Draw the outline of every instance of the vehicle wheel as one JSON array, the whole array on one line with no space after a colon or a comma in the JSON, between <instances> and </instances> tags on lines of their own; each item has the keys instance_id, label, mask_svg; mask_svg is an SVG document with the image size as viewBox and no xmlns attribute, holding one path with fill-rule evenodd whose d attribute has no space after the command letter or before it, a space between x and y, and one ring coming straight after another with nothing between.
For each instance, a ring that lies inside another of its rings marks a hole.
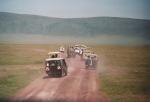
<instances>
[{"instance_id":1,"label":"vehicle wheel","mask_svg":"<svg viewBox=\"0 0 150 102\"><path fill-rule=\"evenodd\" d=\"M62 69L59 75L61 78L64 74L64 73Z\"/></svg>"},{"instance_id":2,"label":"vehicle wheel","mask_svg":"<svg viewBox=\"0 0 150 102\"><path fill-rule=\"evenodd\" d=\"M51 74L48 74L48 77L51 77Z\"/></svg>"},{"instance_id":3,"label":"vehicle wheel","mask_svg":"<svg viewBox=\"0 0 150 102\"><path fill-rule=\"evenodd\" d=\"M62 76L65 76L66 75L66 71L63 70L62 72Z\"/></svg>"},{"instance_id":4,"label":"vehicle wheel","mask_svg":"<svg viewBox=\"0 0 150 102\"><path fill-rule=\"evenodd\" d=\"M89 66L86 66L86 69L89 69Z\"/></svg>"},{"instance_id":5,"label":"vehicle wheel","mask_svg":"<svg viewBox=\"0 0 150 102\"><path fill-rule=\"evenodd\" d=\"M67 74L67 69L65 72L65 76L67 76L68 72Z\"/></svg>"}]
</instances>

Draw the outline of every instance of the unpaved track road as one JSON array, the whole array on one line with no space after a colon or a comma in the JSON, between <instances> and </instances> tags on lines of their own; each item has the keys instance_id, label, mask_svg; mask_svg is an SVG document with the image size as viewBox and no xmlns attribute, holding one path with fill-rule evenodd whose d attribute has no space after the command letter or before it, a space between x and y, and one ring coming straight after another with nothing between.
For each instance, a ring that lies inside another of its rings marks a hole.
<instances>
[{"instance_id":1,"label":"unpaved track road","mask_svg":"<svg viewBox=\"0 0 150 102\"><path fill-rule=\"evenodd\" d=\"M96 80L96 70L89 69L85 69L84 62L82 61L81 60L79 56L78 56L75 58L67 59L68 65L68 75L63 77L55 78L57 77L47 77L47 75L45 74L41 77L38 78L32 82L26 87L18 92L11 100L13 102L106 102L106 98L102 97L104 96L97 92L99 91L98 90Z\"/></svg>"}]
</instances>

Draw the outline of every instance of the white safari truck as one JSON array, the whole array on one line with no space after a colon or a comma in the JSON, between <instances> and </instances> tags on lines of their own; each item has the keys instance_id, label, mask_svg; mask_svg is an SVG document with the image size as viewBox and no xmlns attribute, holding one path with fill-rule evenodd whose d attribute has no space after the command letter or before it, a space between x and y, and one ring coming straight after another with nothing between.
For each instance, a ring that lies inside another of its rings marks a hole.
<instances>
[{"instance_id":1,"label":"white safari truck","mask_svg":"<svg viewBox=\"0 0 150 102\"><path fill-rule=\"evenodd\" d=\"M61 76L59 77L63 76L66 76L67 74L67 72L68 68L64 58L49 58L45 60L45 70L49 77L50 76L52 75L57 76Z\"/></svg>"}]
</instances>

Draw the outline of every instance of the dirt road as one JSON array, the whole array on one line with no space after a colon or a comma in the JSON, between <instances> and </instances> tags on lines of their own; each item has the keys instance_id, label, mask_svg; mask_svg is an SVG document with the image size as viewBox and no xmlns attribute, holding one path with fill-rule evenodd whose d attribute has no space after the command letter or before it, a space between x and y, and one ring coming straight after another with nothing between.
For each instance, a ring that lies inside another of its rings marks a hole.
<instances>
[{"instance_id":1,"label":"dirt road","mask_svg":"<svg viewBox=\"0 0 150 102\"><path fill-rule=\"evenodd\" d=\"M18 92L11 100L13 102L55 102L106 102L106 99L99 93L98 92L96 80L96 70L89 69L85 69L84 63L78 56L75 58L68 59L68 67L69 65L68 72L68 76L63 77L59 78L53 77L47 77L47 75L45 74L41 77L38 78L26 87Z\"/></svg>"}]
</instances>

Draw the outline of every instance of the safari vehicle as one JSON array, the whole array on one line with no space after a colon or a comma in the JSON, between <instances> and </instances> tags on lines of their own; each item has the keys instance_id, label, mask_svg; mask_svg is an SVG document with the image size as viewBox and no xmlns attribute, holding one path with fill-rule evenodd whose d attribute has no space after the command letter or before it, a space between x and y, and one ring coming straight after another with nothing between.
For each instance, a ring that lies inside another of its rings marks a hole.
<instances>
[{"instance_id":1,"label":"safari vehicle","mask_svg":"<svg viewBox=\"0 0 150 102\"><path fill-rule=\"evenodd\" d=\"M93 51L89 50L85 50L84 53L91 53L92 55Z\"/></svg>"},{"instance_id":2,"label":"safari vehicle","mask_svg":"<svg viewBox=\"0 0 150 102\"><path fill-rule=\"evenodd\" d=\"M60 52L64 53L65 51L65 49L62 45L59 49Z\"/></svg>"},{"instance_id":3,"label":"safari vehicle","mask_svg":"<svg viewBox=\"0 0 150 102\"><path fill-rule=\"evenodd\" d=\"M90 50L85 50L83 53L83 59L87 59L88 56L93 56L94 55L92 51Z\"/></svg>"},{"instance_id":4,"label":"safari vehicle","mask_svg":"<svg viewBox=\"0 0 150 102\"><path fill-rule=\"evenodd\" d=\"M84 49L90 48L85 45L81 44L78 45L74 45L74 47L78 47Z\"/></svg>"},{"instance_id":5,"label":"safari vehicle","mask_svg":"<svg viewBox=\"0 0 150 102\"><path fill-rule=\"evenodd\" d=\"M60 58L61 57L61 53L59 52L49 52L48 54L48 58Z\"/></svg>"},{"instance_id":6,"label":"safari vehicle","mask_svg":"<svg viewBox=\"0 0 150 102\"><path fill-rule=\"evenodd\" d=\"M87 53L89 54L86 54L85 64L86 68L91 68L89 67L96 68L97 68L98 58L99 57L95 54Z\"/></svg>"},{"instance_id":7,"label":"safari vehicle","mask_svg":"<svg viewBox=\"0 0 150 102\"><path fill-rule=\"evenodd\" d=\"M68 67L67 66L64 58L49 58L45 60L45 70L48 75L48 76L55 75L56 77L56 75L61 77L62 76L66 76L67 75L67 71Z\"/></svg>"},{"instance_id":8,"label":"safari vehicle","mask_svg":"<svg viewBox=\"0 0 150 102\"><path fill-rule=\"evenodd\" d=\"M82 51L83 53L86 49L87 50L88 47L84 45L74 45L75 52L80 53L81 49Z\"/></svg>"}]
</instances>

